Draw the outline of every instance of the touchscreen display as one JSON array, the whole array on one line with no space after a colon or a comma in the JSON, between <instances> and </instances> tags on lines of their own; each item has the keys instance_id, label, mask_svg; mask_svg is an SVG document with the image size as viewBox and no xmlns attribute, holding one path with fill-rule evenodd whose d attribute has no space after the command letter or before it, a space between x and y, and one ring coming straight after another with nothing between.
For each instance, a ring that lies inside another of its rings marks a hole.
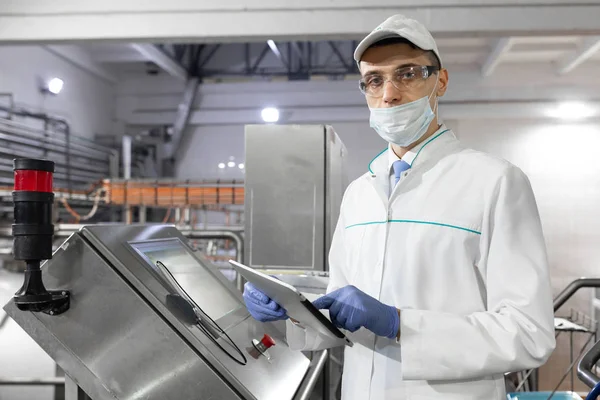
<instances>
[{"instance_id":1,"label":"touchscreen display","mask_svg":"<svg viewBox=\"0 0 600 400\"><path fill-rule=\"evenodd\" d=\"M155 264L159 260L168 270L180 286L199 307L215 321L243 306L218 279L194 257L190 253L183 243L178 240L166 240L132 244L130 245L140 253L157 273L164 274ZM169 282L169 278L164 280Z\"/></svg>"}]
</instances>

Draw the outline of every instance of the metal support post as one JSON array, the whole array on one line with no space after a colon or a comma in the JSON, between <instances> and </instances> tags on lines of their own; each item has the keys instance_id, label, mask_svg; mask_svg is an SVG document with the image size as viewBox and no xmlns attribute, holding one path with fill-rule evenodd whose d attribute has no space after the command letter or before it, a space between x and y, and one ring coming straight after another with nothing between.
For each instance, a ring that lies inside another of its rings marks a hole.
<instances>
[{"instance_id":1,"label":"metal support post","mask_svg":"<svg viewBox=\"0 0 600 400\"><path fill-rule=\"evenodd\" d=\"M189 207L185 207L184 209L184 213L183 217L184 221L184 225L191 225L191 208Z\"/></svg>"},{"instance_id":2,"label":"metal support post","mask_svg":"<svg viewBox=\"0 0 600 400\"><path fill-rule=\"evenodd\" d=\"M127 180L131 178L131 174L132 152L132 136L124 135L122 139L123 174L123 178Z\"/></svg>"},{"instance_id":3,"label":"metal support post","mask_svg":"<svg viewBox=\"0 0 600 400\"><path fill-rule=\"evenodd\" d=\"M145 205L141 205L138 210L139 214L139 222L143 224L145 224L147 221L147 208Z\"/></svg>"},{"instance_id":4,"label":"metal support post","mask_svg":"<svg viewBox=\"0 0 600 400\"><path fill-rule=\"evenodd\" d=\"M125 223L129 225L130 224L132 224L133 220L133 213L132 206L127 205L127 206L124 207L125 215Z\"/></svg>"},{"instance_id":5,"label":"metal support post","mask_svg":"<svg viewBox=\"0 0 600 400\"><path fill-rule=\"evenodd\" d=\"M119 154L117 150L113 150L109 155L109 174L110 178L118 178L119 176Z\"/></svg>"},{"instance_id":6,"label":"metal support post","mask_svg":"<svg viewBox=\"0 0 600 400\"><path fill-rule=\"evenodd\" d=\"M76 382L71 379L68 375L65 375L65 400L92 400L77 384Z\"/></svg>"}]
</instances>

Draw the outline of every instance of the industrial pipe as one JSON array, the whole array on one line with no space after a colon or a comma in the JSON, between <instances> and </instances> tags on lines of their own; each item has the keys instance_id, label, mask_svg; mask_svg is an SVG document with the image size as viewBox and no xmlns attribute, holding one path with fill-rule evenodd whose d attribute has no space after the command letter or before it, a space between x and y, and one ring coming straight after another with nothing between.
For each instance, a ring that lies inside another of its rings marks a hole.
<instances>
[{"instance_id":1,"label":"industrial pipe","mask_svg":"<svg viewBox=\"0 0 600 400\"><path fill-rule=\"evenodd\" d=\"M66 142L59 139L49 138L48 139L44 138L44 142L41 142L39 136L20 131L14 132L20 136L13 136L13 133L3 133L0 129L0 139L19 145L23 145L40 150L48 150L60 154L66 154ZM73 145L70 152L74 155L100 161L105 161L108 152L102 152L79 145Z\"/></svg>"},{"instance_id":2,"label":"industrial pipe","mask_svg":"<svg viewBox=\"0 0 600 400\"><path fill-rule=\"evenodd\" d=\"M35 128L23 123L16 122L11 120L0 119L0 131L12 135L26 139L37 139L41 138L45 144L55 145L63 149L66 145L66 138L59 136L48 135L47 129L41 128ZM92 154L96 153L100 155L104 154L113 150L113 149L105 145L95 143L83 138L75 136L72 143L73 149L77 149L88 154Z\"/></svg>"},{"instance_id":3,"label":"industrial pipe","mask_svg":"<svg viewBox=\"0 0 600 400\"><path fill-rule=\"evenodd\" d=\"M329 355L328 350L323 350L315 354L304 379L293 400L308 400L313 392L315 386L320 375L327 363L328 357Z\"/></svg>"},{"instance_id":4,"label":"industrial pipe","mask_svg":"<svg viewBox=\"0 0 600 400\"><path fill-rule=\"evenodd\" d=\"M44 121L46 123L50 122L58 124L63 126L66 141L66 145L67 151L65 155L67 168L66 175L67 173L67 186L70 192L72 186L70 177L71 173L71 156L70 151L71 135L70 126L67 120L50 116L46 114L40 113L36 113L30 112L26 110L20 110L10 109L6 107L0 106L0 110L3 111L9 112L15 115L37 119Z\"/></svg>"},{"instance_id":5,"label":"industrial pipe","mask_svg":"<svg viewBox=\"0 0 600 400\"><path fill-rule=\"evenodd\" d=\"M586 353L580 361L577 368L577 374L581 381L591 388L595 387L600 381L600 377L593 373L592 370L597 362L600 360L600 340Z\"/></svg>"}]
</instances>

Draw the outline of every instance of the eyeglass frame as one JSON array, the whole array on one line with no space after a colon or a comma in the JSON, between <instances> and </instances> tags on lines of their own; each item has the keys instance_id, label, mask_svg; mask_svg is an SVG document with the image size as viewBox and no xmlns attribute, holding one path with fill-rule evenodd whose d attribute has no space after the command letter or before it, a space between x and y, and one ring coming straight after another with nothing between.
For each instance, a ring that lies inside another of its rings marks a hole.
<instances>
[{"instance_id":1,"label":"eyeglass frame","mask_svg":"<svg viewBox=\"0 0 600 400\"><path fill-rule=\"evenodd\" d=\"M424 81L426 80L434 74L440 72L441 68L437 66L429 65L422 66L418 65L407 66L398 68L393 72L395 73L398 71L405 69L411 69L420 68L422 75L428 74L425 76L420 77ZM366 89L362 88L364 84L366 86L362 78L358 81L359 85L359 89L363 95L378 98L382 96L375 96L366 92ZM400 88L395 84L393 79L384 79L384 81L382 84L382 92L384 87L387 82L391 82L394 87L399 90L403 90L403 88Z\"/></svg>"}]
</instances>

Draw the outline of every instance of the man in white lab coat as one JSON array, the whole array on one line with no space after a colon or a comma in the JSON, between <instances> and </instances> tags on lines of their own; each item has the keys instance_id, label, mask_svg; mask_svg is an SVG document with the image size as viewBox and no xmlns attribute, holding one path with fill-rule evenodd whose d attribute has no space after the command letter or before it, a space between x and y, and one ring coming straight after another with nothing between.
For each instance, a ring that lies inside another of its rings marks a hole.
<instances>
[{"instance_id":1,"label":"man in white lab coat","mask_svg":"<svg viewBox=\"0 0 600 400\"><path fill-rule=\"evenodd\" d=\"M345 350L342 396L344 400L505 400L504 373L539 367L546 361L555 346L552 303L545 245L535 199L528 179L520 169L501 159L463 147L451 130L437 122L437 99L445 94L449 79L432 36L420 23L397 14L381 24L358 45L354 55L361 72L360 88L371 111L370 125L390 145L369 163L367 172L349 186L342 201L341 212L329 255L330 281L327 294L313 302L319 309L328 309L333 323L348 332L355 345ZM248 283L244 296L249 311L259 321L272 321L287 318L282 308ZM287 337L292 348L311 350L335 345L309 329L288 321Z\"/></svg>"}]
</instances>

